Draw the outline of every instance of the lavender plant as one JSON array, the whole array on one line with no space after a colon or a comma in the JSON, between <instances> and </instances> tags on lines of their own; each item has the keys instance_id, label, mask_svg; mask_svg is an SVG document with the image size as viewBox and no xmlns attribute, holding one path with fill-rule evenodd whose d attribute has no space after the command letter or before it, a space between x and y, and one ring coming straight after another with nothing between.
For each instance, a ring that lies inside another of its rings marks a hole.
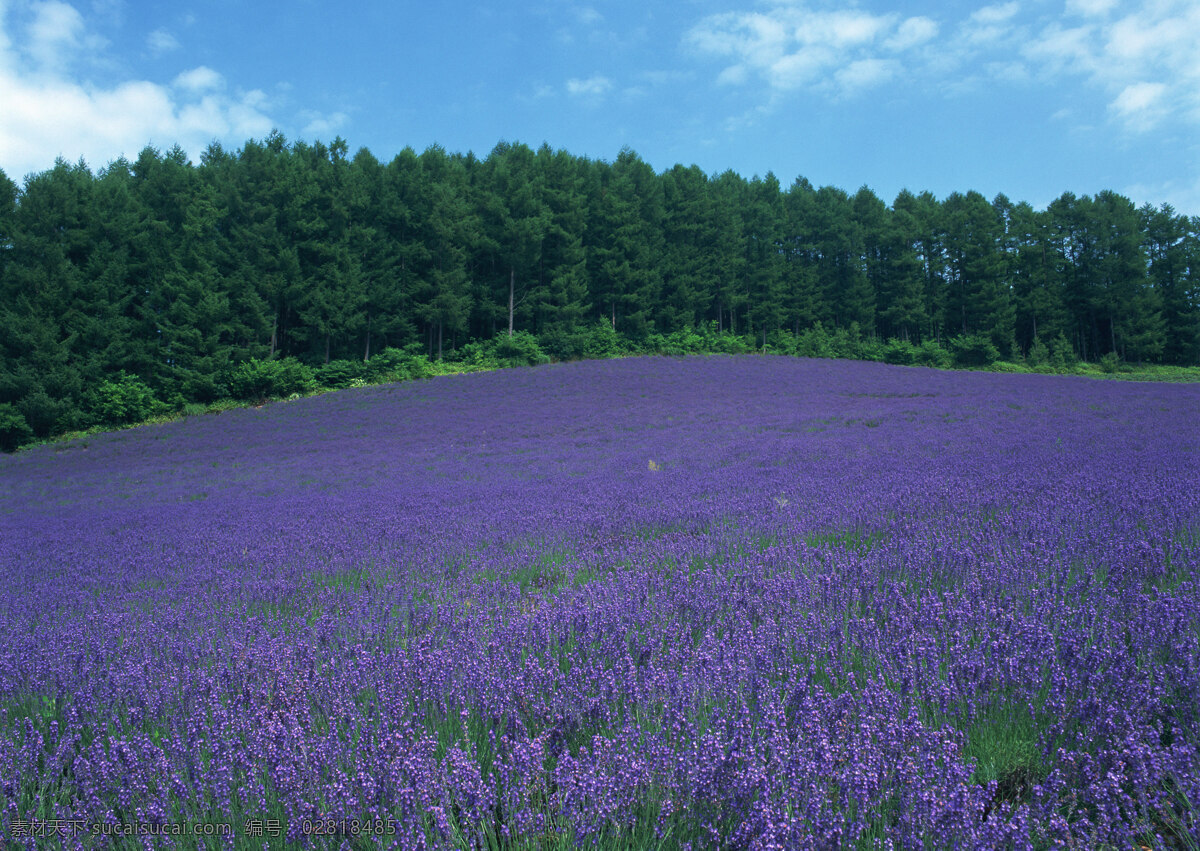
<instances>
[{"instance_id":1,"label":"lavender plant","mask_svg":"<svg viewBox=\"0 0 1200 851\"><path fill-rule=\"evenodd\" d=\"M582 362L360 389L40 447L0 462L0 833L12 847L445 848L1195 848L1200 840L1200 395L1192 386L1103 383L1072 377L943 372L878 364L765 357L710 357ZM54 818L96 824L233 825L227 836L28 836L29 825Z\"/></svg>"}]
</instances>

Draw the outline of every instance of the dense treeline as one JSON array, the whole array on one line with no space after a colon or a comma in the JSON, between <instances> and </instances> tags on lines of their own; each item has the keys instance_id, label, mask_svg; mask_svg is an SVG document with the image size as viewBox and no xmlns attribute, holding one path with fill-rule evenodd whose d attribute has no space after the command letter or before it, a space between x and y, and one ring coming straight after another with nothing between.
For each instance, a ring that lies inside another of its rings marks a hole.
<instances>
[{"instance_id":1,"label":"dense treeline","mask_svg":"<svg viewBox=\"0 0 1200 851\"><path fill-rule=\"evenodd\" d=\"M432 147L421 154L407 148L386 164L364 149L350 158L346 142L290 144L277 133L230 153L214 143L193 166L181 150L144 150L133 163L121 158L99 172L63 162L18 184L0 174L0 431L32 439L111 419L115 388L171 407L228 397L250 364L294 358L310 367L366 360L390 347L440 358L468 343L531 331L544 351L557 358L581 357L593 343L599 322L632 342L695 328L751 338L761 345L814 328L859 339L893 340L902 351L953 343L1011 360L1056 356L1190 364L1200 363L1200 218L1177 215L1169 206L1137 208L1120 194L1063 195L1042 212L1007 198L955 193L944 200L904 191L889 206L865 187L852 195L799 178L785 190L773 175L747 180L730 171L714 177L680 164L660 175L628 149L611 163L501 142L485 160Z\"/></svg>"}]
</instances>

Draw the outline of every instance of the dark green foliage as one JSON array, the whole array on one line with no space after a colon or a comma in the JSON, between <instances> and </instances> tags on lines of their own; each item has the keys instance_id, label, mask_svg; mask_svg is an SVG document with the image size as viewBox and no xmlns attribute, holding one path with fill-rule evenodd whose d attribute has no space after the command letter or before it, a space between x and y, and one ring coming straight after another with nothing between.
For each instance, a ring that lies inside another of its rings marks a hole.
<instances>
[{"instance_id":1,"label":"dark green foliage","mask_svg":"<svg viewBox=\"0 0 1200 851\"><path fill-rule=\"evenodd\" d=\"M538 339L544 352L554 359L565 360L619 357L630 353L631 348L627 340L615 330L607 319L601 318L597 322L585 327L570 330L552 329Z\"/></svg>"},{"instance_id":2,"label":"dark green foliage","mask_svg":"<svg viewBox=\"0 0 1200 851\"><path fill-rule=\"evenodd\" d=\"M65 400L53 398L44 391L39 389L21 400L17 406L34 435L39 438L46 438L56 431L60 421L70 410L70 404Z\"/></svg>"},{"instance_id":3,"label":"dark green foliage","mask_svg":"<svg viewBox=\"0 0 1200 851\"><path fill-rule=\"evenodd\" d=\"M140 422L158 414L166 412L167 406L155 398L154 391L138 378L122 371L112 378L101 382L92 393L90 408L94 419L98 424L113 425L125 425Z\"/></svg>"},{"instance_id":4,"label":"dark green foliage","mask_svg":"<svg viewBox=\"0 0 1200 851\"><path fill-rule=\"evenodd\" d=\"M420 344L414 343L403 349L389 348L375 355L363 365L362 378L369 382L399 381L426 378L431 375L429 362Z\"/></svg>"},{"instance_id":5,"label":"dark green foliage","mask_svg":"<svg viewBox=\"0 0 1200 851\"><path fill-rule=\"evenodd\" d=\"M512 336L502 335L493 340L495 355L501 366L515 366L534 365L547 363L551 360L541 349L535 336L527 331L516 331Z\"/></svg>"},{"instance_id":6,"label":"dark green foliage","mask_svg":"<svg viewBox=\"0 0 1200 851\"><path fill-rule=\"evenodd\" d=\"M932 339L925 339L916 351L916 365L939 368L949 368L952 363L952 355Z\"/></svg>"},{"instance_id":7,"label":"dark green foliage","mask_svg":"<svg viewBox=\"0 0 1200 851\"><path fill-rule=\"evenodd\" d=\"M900 365L914 365L917 361L918 349L906 340L892 338L885 347L883 359L888 363Z\"/></svg>"},{"instance_id":8,"label":"dark green foliage","mask_svg":"<svg viewBox=\"0 0 1200 851\"><path fill-rule=\"evenodd\" d=\"M244 400L261 400L273 397L282 397L310 392L317 387L313 370L292 357L276 360L264 360L252 359L237 365L229 372L228 385L232 398Z\"/></svg>"},{"instance_id":9,"label":"dark green foliage","mask_svg":"<svg viewBox=\"0 0 1200 851\"><path fill-rule=\"evenodd\" d=\"M1061 331L1051 345L1050 363L1056 370L1070 370L1077 364L1077 357L1071 343Z\"/></svg>"},{"instance_id":10,"label":"dark green foliage","mask_svg":"<svg viewBox=\"0 0 1200 851\"><path fill-rule=\"evenodd\" d=\"M949 341L949 350L955 364L962 367L982 367L991 365L1000 359L1000 352L987 336L980 334L956 336Z\"/></svg>"},{"instance_id":11,"label":"dark green foliage","mask_svg":"<svg viewBox=\"0 0 1200 851\"><path fill-rule=\"evenodd\" d=\"M7 452L13 452L20 446L33 438L33 431L29 426L23 414L10 403L0 403L0 451Z\"/></svg>"},{"instance_id":12,"label":"dark green foliage","mask_svg":"<svg viewBox=\"0 0 1200 851\"><path fill-rule=\"evenodd\" d=\"M1035 337L1028 353L1027 358L1030 365L1036 367L1040 367L1050 362L1050 350L1039 337Z\"/></svg>"},{"instance_id":13,"label":"dark green foliage","mask_svg":"<svg viewBox=\"0 0 1200 851\"><path fill-rule=\"evenodd\" d=\"M864 186L852 195L798 178L785 189L772 174L751 179L679 165L659 174L627 148L613 162L593 161L557 149L502 142L483 160L433 146L421 154L406 148L387 163L345 142L288 143L278 132L231 152L212 144L193 165L181 149L141 151L133 161L118 159L99 171L62 161L18 185L0 172L0 404L8 405L7 444L51 437L64 431L135 421L167 408L276 397L368 382L428 376L439 359L476 368L642 353L767 352L945 367L1027 359L1037 369L1073 370L1079 362L1200 364L1200 221L1103 191L1093 197L1065 194L1042 212L1000 196L901 192L890 207Z\"/></svg>"},{"instance_id":14,"label":"dark green foliage","mask_svg":"<svg viewBox=\"0 0 1200 851\"><path fill-rule=\"evenodd\" d=\"M319 366L313 370L314 381L320 386L337 389L346 388L363 379L365 372L365 365L362 361L336 360Z\"/></svg>"}]
</instances>

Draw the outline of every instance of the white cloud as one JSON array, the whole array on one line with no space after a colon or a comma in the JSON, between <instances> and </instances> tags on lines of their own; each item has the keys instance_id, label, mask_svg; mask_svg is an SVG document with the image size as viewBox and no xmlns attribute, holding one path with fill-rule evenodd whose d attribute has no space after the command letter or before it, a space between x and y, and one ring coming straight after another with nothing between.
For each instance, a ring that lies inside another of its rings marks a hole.
<instances>
[{"instance_id":1,"label":"white cloud","mask_svg":"<svg viewBox=\"0 0 1200 851\"><path fill-rule=\"evenodd\" d=\"M1041 63L1052 79L1063 73L1077 74L1109 94L1109 115L1133 132L1141 132L1173 116L1192 122L1200 122L1200 55L1195 46L1200 43L1200 5L1191 0L1160 0L1142 5L1137 11L1114 20L1098 19L1116 6L1103 0L1074 0L1067 10L1092 17L1095 21L1067 29L1057 22L1050 22L1022 51L1027 57Z\"/></svg>"},{"instance_id":2,"label":"white cloud","mask_svg":"<svg viewBox=\"0 0 1200 851\"><path fill-rule=\"evenodd\" d=\"M1117 5L1117 0L1067 0L1066 9L1067 13L1087 17L1095 17L1105 15Z\"/></svg>"},{"instance_id":3,"label":"white cloud","mask_svg":"<svg viewBox=\"0 0 1200 851\"><path fill-rule=\"evenodd\" d=\"M176 50L180 48L180 43L169 31L160 28L152 32L147 36L146 43L152 55L157 57Z\"/></svg>"},{"instance_id":4,"label":"white cloud","mask_svg":"<svg viewBox=\"0 0 1200 851\"><path fill-rule=\"evenodd\" d=\"M328 141L337 135L337 131L347 122L348 116L341 112L336 112L328 116L310 112L305 114L312 117L302 131L302 137Z\"/></svg>"},{"instance_id":5,"label":"white cloud","mask_svg":"<svg viewBox=\"0 0 1200 851\"><path fill-rule=\"evenodd\" d=\"M267 96L261 91L230 91L218 71L202 66L182 72L169 85L147 80L130 80L100 85L75 68L98 67L108 60L103 40L89 32L84 16L74 7L58 0L21 5L22 16L14 15L13 5L0 0L0 135L0 167L14 179L50 168L58 155L72 162L83 159L93 168L100 168L119 156L133 157L149 143L162 149L178 144L195 157L214 139L239 144L251 137L262 137L281 122L271 119Z\"/></svg>"},{"instance_id":6,"label":"white cloud","mask_svg":"<svg viewBox=\"0 0 1200 851\"><path fill-rule=\"evenodd\" d=\"M962 25L959 37L961 42L977 47L999 42L1011 34L1014 26L1014 19L1019 9L1018 2L1009 2L1001 4L984 7L973 12Z\"/></svg>"},{"instance_id":7,"label":"white cloud","mask_svg":"<svg viewBox=\"0 0 1200 851\"><path fill-rule=\"evenodd\" d=\"M200 66L194 69L179 74L175 79L173 85L191 92L197 93L208 90L224 88L224 80L221 74L205 66Z\"/></svg>"},{"instance_id":8,"label":"white cloud","mask_svg":"<svg viewBox=\"0 0 1200 851\"><path fill-rule=\"evenodd\" d=\"M903 51L927 42L936 36L939 29L938 23L927 17L920 16L906 19L899 26L894 34L884 42L884 46L893 51Z\"/></svg>"},{"instance_id":9,"label":"white cloud","mask_svg":"<svg viewBox=\"0 0 1200 851\"><path fill-rule=\"evenodd\" d=\"M1141 132L1151 129L1163 118L1167 111L1164 102L1168 89L1165 84L1154 82L1140 82L1125 87L1111 103L1109 109L1116 114L1132 129Z\"/></svg>"},{"instance_id":10,"label":"white cloud","mask_svg":"<svg viewBox=\"0 0 1200 851\"><path fill-rule=\"evenodd\" d=\"M749 69L744 65L740 64L736 64L727 67L721 71L717 78L717 83L721 85L731 85L735 86L744 84L749 78Z\"/></svg>"},{"instance_id":11,"label":"white cloud","mask_svg":"<svg viewBox=\"0 0 1200 851\"><path fill-rule=\"evenodd\" d=\"M1178 213L1195 214L1200 208L1200 175L1182 180L1171 180L1155 183L1136 183L1124 187L1119 191L1139 206L1149 203L1156 207L1164 203L1170 204Z\"/></svg>"},{"instance_id":12,"label":"white cloud","mask_svg":"<svg viewBox=\"0 0 1200 851\"><path fill-rule=\"evenodd\" d=\"M721 13L704 18L687 32L683 42L695 54L729 60L716 79L724 85L743 85L756 78L764 80L771 90L784 91L808 88L848 92L896 75L901 67L898 62L875 55L883 48L898 54L930 40L938 30L936 22L920 17L903 20L896 14L878 15L856 9L824 10L788 5L761 11Z\"/></svg>"},{"instance_id":13,"label":"white cloud","mask_svg":"<svg viewBox=\"0 0 1200 851\"><path fill-rule=\"evenodd\" d=\"M84 24L82 17L74 7L56 0L48 0L30 6L34 17L27 26L23 46L25 54L44 71L54 71L70 62L83 46Z\"/></svg>"},{"instance_id":14,"label":"white cloud","mask_svg":"<svg viewBox=\"0 0 1200 851\"><path fill-rule=\"evenodd\" d=\"M573 96L587 96L598 97L608 92L612 87L612 82L606 77L597 75L586 79L573 78L568 80L566 86L568 93Z\"/></svg>"},{"instance_id":15,"label":"white cloud","mask_svg":"<svg viewBox=\"0 0 1200 851\"><path fill-rule=\"evenodd\" d=\"M880 32L891 25L894 16L877 16L858 11L837 11L833 12L814 12L806 14L803 21L796 29L795 38L802 43L828 45L838 48L864 44L873 41Z\"/></svg>"},{"instance_id":16,"label":"white cloud","mask_svg":"<svg viewBox=\"0 0 1200 851\"><path fill-rule=\"evenodd\" d=\"M976 24L991 25L1002 23L1011 20L1019 10L1019 5L1016 1L1007 3L987 6L973 12L969 17L969 21Z\"/></svg>"},{"instance_id":17,"label":"white cloud","mask_svg":"<svg viewBox=\"0 0 1200 851\"><path fill-rule=\"evenodd\" d=\"M866 88L885 82L895 75L897 68L896 60L886 59L866 59L853 62L840 70L836 74L838 81L847 92Z\"/></svg>"},{"instance_id":18,"label":"white cloud","mask_svg":"<svg viewBox=\"0 0 1200 851\"><path fill-rule=\"evenodd\" d=\"M586 26L590 26L595 25L603 21L603 16L595 9L589 6L577 8L575 13L580 23Z\"/></svg>"}]
</instances>

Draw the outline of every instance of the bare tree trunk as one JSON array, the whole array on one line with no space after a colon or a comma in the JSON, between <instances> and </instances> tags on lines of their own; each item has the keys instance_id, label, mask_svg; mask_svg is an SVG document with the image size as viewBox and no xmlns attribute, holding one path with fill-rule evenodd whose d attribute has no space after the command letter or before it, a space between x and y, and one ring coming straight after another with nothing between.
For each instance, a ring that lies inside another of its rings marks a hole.
<instances>
[{"instance_id":1,"label":"bare tree trunk","mask_svg":"<svg viewBox=\"0 0 1200 851\"><path fill-rule=\"evenodd\" d=\"M443 324L441 320L439 320L438 325L438 360L441 361L443 356Z\"/></svg>"},{"instance_id":2,"label":"bare tree trunk","mask_svg":"<svg viewBox=\"0 0 1200 851\"><path fill-rule=\"evenodd\" d=\"M273 319L273 324L270 342L269 358L273 357L276 349L278 318L277 313Z\"/></svg>"},{"instance_id":3,"label":"bare tree trunk","mask_svg":"<svg viewBox=\"0 0 1200 851\"><path fill-rule=\"evenodd\" d=\"M364 362L369 361L370 357L370 351L371 331L370 333L371 317L368 312L368 318L366 334L366 340L364 358Z\"/></svg>"},{"instance_id":4,"label":"bare tree trunk","mask_svg":"<svg viewBox=\"0 0 1200 851\"><path fill-rule=\"evenodd\" d=\"M611 305L611 326L615 331L615 301Z\"/></svg>"},{"instance_id":5,"label":"bare tree trunk","mask_svg":"<svg viewBox=\"0 0 1200 851\"><path fill-rule=\"evenodd\" d=\"M510 268L510 283L508 303L508 335L510 339L513 335L514 319L514 300L515 278L515 268Z\"/></svg>"}]
</instances>

